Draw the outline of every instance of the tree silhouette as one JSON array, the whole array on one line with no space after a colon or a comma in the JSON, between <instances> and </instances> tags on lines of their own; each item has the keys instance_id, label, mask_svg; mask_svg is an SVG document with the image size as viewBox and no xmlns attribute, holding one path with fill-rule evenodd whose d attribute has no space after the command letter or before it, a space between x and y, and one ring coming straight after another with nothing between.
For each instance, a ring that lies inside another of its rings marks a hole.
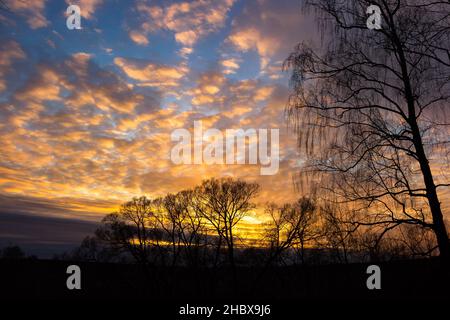
<instances>
[{"instance_id":1,"label":"tree silhouette","mask_svg":"<svg viewBox=\"0 0 450 320\"><path fill-rule=\"evenodd\" d=\"M350 221L358 220L353 217L354 213L346 209L342 210L339 206L327 203L320 209L321 225L321 237L317 243L319 247L331 249L337 259L336 260L341 263L350 263L349 258L350 252L354 249L356 240L355 227L351 224L345 222Z\"/></svg>"},{"instance_id":2,"label":"tree silhouette","mask_svg":"<svg viewBox=\"0 0 450 320\"><path fill-rule=\"evenodd\" d=\"M96 230L96 236L100 239L110 244L113 248L125 251L131 254L139 263L148 264L152 245L157 247L160 236L155 226L155 220L154 216L156 209L153 201L143 196L138 198L134 198L130 201L122 205L117 213L113 213L106 216L102 221L103 226Z\"/></svg>"},{"instance_id":3,"label":"tree silhouette","mask_svg":"<svg viewBox=\"0 0 450 320\"><path fill-rule=\"evenodd\" d=\"M208 229L213 229L219 239L216 249L219 253L222 240L226 246L230 265L234 268L235 232L235 228L239 221L256 206L249 201L255 196L259 189L259 185L229 178L227 179L214 179L206 180L199 186L193 190L183 190L176 194L169 194L162 198L151 200L145 197L135 198L121 206L118 212L107 215L102 221L102 226L96 230L96 237L101 241L109 245L113 251L121 251L131 254L137 262L145 264L151 260L151 254L156 248L159 252L160 262L164 263L167 258L171 258L171 265L175 266L183 262L190 266L196 266L200 264L202 252L206 257L211 237L208 233ZM91 243L89 238L83 247L90 247ZM184 260L179 259L182 252Z\"/></svg>"},{"instance_id":4,"label":"tree silhouette","mask_svg":"<svg viewBox=\"0 0 450 320\"><path fill-rule=\"evenodd\" d=\"M430 257L432 253L436 248L436 242L434 238L431 230L422 228L418 228L417 226L408 225L404 225L401 229L402 236L400 240L408 251L407 254L412 257Z\"/></svg>"},{"instance_id":5,"label":"tree silhouette","mask_svg":"<svg viewBox=\"0 0 450 320\"><path fill-rule=\"evenodd\" d=\"M194 194L192 190L185 190L175 194L169 194L163 198L157 200L159 209L155 217L158 221L160 226L167 234L172 246L172 265L176 265L180 252L184 253L185 262L192 266L198 265L200 257L200 247L206 245L206 233L205 222L203 218L194 208L193 202L194 200Z\"/></svg>"},{"instance_id":6,"label":"tree silhouette","mask_svg":"<svg viewBox=\"0 0 450 320\"><path fill-rule=\"evenodd\" d=\"M25 258L25 254L24 252L19 246L15 245L10 245L6 247L5 247L1 250L0 251L1 255L0 255L2 259L12 260L16 260Z\"/></svg>"},{"instance_id":7,"label":"tree silhouette","mask_svg":"<svg viewBox=\"0 0 450 320\"><path fill-rule=\"evenodd\" d=\"M221 241L225 242L227 249L229 262L233 269L235 268L235 258L234 254L235 244L235 236L234 231L237 223L255 207L251 200L259 190L259 185L255 183L250 183L240 180L234 180L231 178L215 179L204 180L201 185L195 189L195 210L201 214L215 230L219 238L218 247L218 252L220 251Z\"/></svg>"},{"instance_id":8,"label":"tree silhouette","mask_svg":"<svg viewBox=\"0 0 450 320\"><path fill-rule=\"evenodd\" d=\"M280 207L273 204L269 204L266 209L266 213L268 213L271 219L266 225L266 237L268 240L272 251L267 264L275 262L281 257L282 253L290 249L298 249L299 251L301 262L304 263L304 259L305 245L315 239L319 235L315 226L316 217L315 212L316 208L314 202L308 198L301 198L293 204L286 204Z\"/></svg>"},{"instance_id":9,"label":"tree silhouette","mask_svg":"<svg viewBox=\"0 0 450 320\"><path fill-rule=\"evenodd\" d=\"M301 43L285 62L285 68L292 70L293 93L287 108L288 115L297 131L300 144L308 155L308 172L319 172L332 200L364 213L364 219L351 222L359 226L378 226L380 237L403 224L411 224L434 230L441 256L448 261L450 254L449 239L438 196L439 189L450 186L433 172L432 154L443 154L448 148L448 133L449 123L446 111L450 97L450 3L442 1L395 0L355 1L307 0L305 8L315 10L319 15L323 39L330 44L317 51L307 44ZM374 4L381 8L382 26L381 30L369 30L366 25L368 7ZM448 168L448 162L442 165Z\"/></svg>"}]
</instances>

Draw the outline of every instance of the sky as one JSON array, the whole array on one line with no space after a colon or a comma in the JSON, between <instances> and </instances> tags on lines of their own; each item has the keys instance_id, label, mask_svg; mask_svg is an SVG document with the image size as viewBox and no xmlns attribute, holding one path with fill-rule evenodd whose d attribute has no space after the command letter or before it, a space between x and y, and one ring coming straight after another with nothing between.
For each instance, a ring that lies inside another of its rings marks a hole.
<instances>
[{"instance_id":1,"label":"sky","mask_svg":"<svg viewBox=\"0 0 450 320\"><path fill-rule=\"evenodd\" d=\"M298 170L301 158L297 151L295 134L288 128L284 112L289 94L289 74L282 71L282 64L298 42L318 40L314 22L310 17L302 15L299 0L201 0L197 1L41 0L5 0L8 10L0 11L0 130L2 138L0 149L0 208L1 216L0 240L15 242L67 243L68 238L78 240L94 229L92 224L133 197L143 195L153 198L198 185L205 178L230 176L258 182L262 187L256 203L294 201L300 194L294 189L293 176ZM176 165L171 160L171 133L178 128L192 129L195 121L201 120L204 128L229 129L279 129L280 165L275 175L260 175L260 165ZM81 29L69 30L66 25L68 4L77 4L81 11ZM61 234L61 228L73 230L73 235L50 239L49 234ZM247 223L258 223L261 219L256 211L248 218Z\"/></svg>"},{"instance_id":2,"label":"sky","mask_svg":"<svg viewBox=\"0 0 450 320\"><path fill-rule=\"evenodd\" d=\"M287 123L285 109L290 93L288 72L282 70L282 64L298 43L305 41L318 48L321 44L321 37L311 13L301 13L301 0L203 0L189 1L123 0L5 0L0 8L0 127L0 246L17 243L34 253L44 256L77 245L87 234L92 234L101 219L135 196L159 197L198 185L204 179L230 176L261 184L261 191L254 201L259 208L245 218L240 227L250 236L254 226L264 221L263 207L267 201L282 203L295 201L301 194L294 186L294 177L299 171L304 159L298 151L295 134ZM191 131L200 120L204 130L213 128L224 134L229 129L279 129L279 170L274 175L261 175L261 165L215 164L175 164L170 154L176 144L170 137L176 130L185 129ZM68 5L78 5L81 13L81 29L68 29L66 22ZM448 191L444 196L443 207L447 217L450 211ZM449 168L444 166L438 175L443 175Z\"/></svg>"}]
</instances>

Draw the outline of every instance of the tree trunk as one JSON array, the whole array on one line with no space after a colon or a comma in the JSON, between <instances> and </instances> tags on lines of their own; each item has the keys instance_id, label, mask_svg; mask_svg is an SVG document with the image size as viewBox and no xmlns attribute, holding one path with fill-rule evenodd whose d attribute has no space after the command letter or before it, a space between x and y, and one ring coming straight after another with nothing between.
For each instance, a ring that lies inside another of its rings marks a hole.
<instances>
[{"instance_id":1,"label":"tree trunk","mask_svg":"<svg viewBox=\"0 0 450 320\"><path fill-rule=\"evenodd\" d=\"M436 188L430 166L425 152L421 135L417 120L415 109L415 101L408 70L407 63L402 45L395 31L393 41L397 48L401 68L406 100L408 108L408 120L412 133L413 143L416 150L416 154L421 170L426 189L426 194L433 220L433 230L436 236L439 248L440 254L444 261L448 262L450 259L450 245L448 236Z\"/></svg>"},{"instance_id":2,"label":"tree trunk","mask_svg":"<svg viewBox=\"0 0 450 320\"><path fill-rule=\"evenodd\" d=\"M216 249L216 253L214 261L214 267L217 267L217 265L219 261L220 253L222 242L222 237L220 233L219 232L218 239L217 247Z\"/></svg>"},{"instance_id":3,"label":"tree trunk","mask_svg":"<svg viewBox=\"0 0 450 320\"><path fill-rule=\"evenodd\" d=\"M230 265L231 265L233 269L235 265L234 258L234 247L232 231L230 228L229 233L228 247L229 257Z\"/></svg>"},{"instance_id":4,"label":"tree trunk","mask_svg":"<svg viewBox=\"0 0 450 320\"><path fill-rule=\"evenodd\" d=\"M424 181L426 188L426 192L429 205L433 220L433 230L436 236L441 257L446 261L450 261L450 244L446 227L437 193L436 187L428 160L425 153L417 123L412 126L414 144L416 149L416 153L419 161Z\"/></svg>"}]
</instances>

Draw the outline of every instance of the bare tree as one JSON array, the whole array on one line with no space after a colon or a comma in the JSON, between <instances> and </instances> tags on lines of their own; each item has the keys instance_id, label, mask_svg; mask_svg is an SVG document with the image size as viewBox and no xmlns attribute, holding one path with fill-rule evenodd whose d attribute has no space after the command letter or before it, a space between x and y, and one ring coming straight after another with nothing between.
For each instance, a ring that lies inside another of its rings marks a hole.
<instances>
[{"instance_id":1,"label":"bare tree","mask_svg":"<svg viewBox=\"0 0 450 320\"><path fill-rule=\"evenodd\" d=\"M329 45L317 51L307 44L301 43L285 62L285 67L292 70L293 93L289 101L287 112L298 133L299 141L308 156L308 172L320 172L333 201L340 203L351 203L351 208L365 213L364 219L357 222L357 226L378 226L379 237L403 224L410 224L432 229L436 237L441 256L447 261L450 256L450 244L438 194L438 190L450 184L432 172L432 165L439 165L432 156L448 149L449 120L446 111L450 97L450 3L446 1L394 0L362 0L346 1L324 0L305 0L306 8L314 10L318 14L323 37ZM370 30L366 27L368 6L376 4L381 10L382 28L378 30ZM440 165L448 169L448 162Z\"/></svg>"},{"instance_id":2,"label":"bare tree","mask_svg":"<svg viewBox=\"0 0 450 320\"><path fill-rule=\"evenodd\" d=\"M166 197L154 200L158 209L158 213L154 215L159 227L163 230L169 241L171 249L172 267L176 265L178 259L180 248L180 232L179 223L181 212L179 207L176 202L175 196L169 193Z\"/></svg>"},{"instance_id":3,"label":"bare tree","mask_svg":"<svg viewBox=\"0 0 450 320\"><path fill-rule=\"evenodd\" d=\"M264 237L268 243L270 251L269 261L272 261L276 263L279 263L281 259L281 254L285 247L290 247L290 244L288 245L290 239L286 237L287 239L283 240L283 233L285 221L285 211L283 207L279 207L276 203L268 203L265 209L265 213L270 217L269 221L265 223L264 228L265 228Z\"/></svg>"},{"instance_id":4,"label":"bare tree","mask_svg":"<svg viewBox=\"0 0 450 320\"><path fill-rule=\"evenodd\" d=\"M259 185L255 183L250 183L240 180L235 180L231 178L215 179L204 180L201 185L195 189L195 210L201 214L207 221L210 226L215 230L219 238L218 249L219 251L222 239L227 247L229 262L234 270L235 265L234 255L235 243L235 227L255 206L250 200L256 195L259 190Z\"/></svg>"},{"instance_id":5,"label":"bare tree","mask_svg":"<svg viewBox=\"0 0 450 320\"><path fill-rule=\"evenodd\" d=\"M291 249L298 249L302 264L305 262L304 257L305 245L315 239L318 235L318 231L315 225L316 220L315 211L315 205L311 199L307 198L302 198L293 204L286 204L280 207L273 204L268 204L266 211L269 215L271 219L266 225L266 237L269 242L271 250L271 254L268 261L268 264L275 262L281 257L282 253Z\"/></svg>"},{"instance_id":6,"label":"bare tree","mask_svg":"<svg viewBox=\"0 0 450 320\"><path fill-rule=\"evenodd\" d=\"M0 250L0 259L11 260L25 259L25 254L23 250L19 246L15 245L9 245Z\"/></svg>"},{"instance_id":7,"label":"bare tree","mask_svg":"<svg viewBox=\"0 0 450 320\"><path fill-rule=\"evenodd\" d=\"M126 257L118 250L107 243L103 243L100 239L95 236L86 236L78 247L68 252L65 252L61 255L56 255L56 258L64 260L79 261L109 262L122 262L126 261Z\"/></svg>"},{"instance_id":8,"label":"bare tree","mask_svg":"<svg viewBox=\"0 0 450 320\"><path fill-rule=\"evenodd\" d=\"M431 257L435 252L437 248L435 237L433 235L431 230L417 227L412 225L405 225L401 227L401 237L399 241L401 241L409 252L409 255L413 257Z\"/></svg>"},{"instance_id":9,"label":"bare tree","mask_svg":"<svg viewBox=\"0 0 450 320\"><path fill-rule=\"evenodd\" d=\"M74 260L81 261L102 261L102 260L99 256L100 250L98 241L96 237L94 236L86 236L82 241L79 247L75 249L71 255L72 256Z\"/></svg>"},{"instance_id":10,"label":"bare tree","mask_svg":"<svg viewBox=\"0 0 450 320\"><path fill-rule=\"evenodd\" d=\"M140 255L135 251L132 243L133 233L132 228L116 213L112 213L107 215L102 219L101 223L101 227L97 228L95 232L95 236L101 241L117 251L130 253L136 260L139 260Z\"/></svg>"},{"instance_id":11,"label":"bare tree","mask_svg":"<svg viewBox=\"0 0 450 320\"><path fill-rule=\"evenodd\" d=\"M153 202L144 196L138 198L134 198L130 201L122 205L117 213L113 213L106 216L102 221L103 226L96 230L96 235L99 239L108 243L114 248L128 252L140 263L147 264L150 256L150 249L152 245L158 244L159 238L157 230L154 222L155 206Z\"/></svg>"},{"instance_id":12,"label":"bare tree","mask_svg":"<svg viewBox=\"0 0 450 320\"><path fill-rule=\"evenodd\" d=\"M207 232L205 226L205 222L202 216L193 207L194 193L192 190L185 190L175 194L169 194L162 199L157 200L159 209L158 214L155 216L161 227L166 233L170 239L172 250L172 265L176 265L180 253L184 253L185 260L190 265L198 265L200 256L200 246L206 246L206 240Z\"/></svg>"},{"instance_id":13,"label":"bare tree","mask_svg":"<svg viewBox=\"0 0 450 320\"><path fill-rule=\"evenodd\" d=\"M316 246L331 250L334 259L341 263L350 263L351 255L355 250L357 234L356 233L358 228L354 226L352 222L359 220L357 215L347 208L343 208L332 203L325 203L320 209L320 214L321 236L316 239Z\"/></svg>"},{"instance_id":14,"label":"bare tree","mask_svg":"<svg viewBox=\"0 0 450 320\"><path fill-rule=\"evenodd\" d=\"M180 233L180 237L185 253L187 263L192 266L197 266L201 260L201 253L207 249L208 236L208 232L205 221L201 213L195 210L194 199L195 201L195 193L191 190L185 190L176 194L173 202L174 206L180 213L177 222Z\"/></svg>"}]
</instances>

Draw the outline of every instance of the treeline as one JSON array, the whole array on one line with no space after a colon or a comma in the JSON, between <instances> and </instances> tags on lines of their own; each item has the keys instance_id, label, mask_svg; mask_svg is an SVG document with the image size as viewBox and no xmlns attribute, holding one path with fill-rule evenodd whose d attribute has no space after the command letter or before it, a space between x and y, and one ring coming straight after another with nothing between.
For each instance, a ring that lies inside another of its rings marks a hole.
<instances>
[{"instance_id":1,"label":"treeline","mask_svg":"<svg viewBox=\"0 0 450 320\"><path fill-rule=\"evenodd\" d=\"M20 246L11 244L9 245L4 247L0 249L0 259L5 260L15 260L28 259L33 260L37 259L37 257L33 255L26 255L26 254Z\"/></svg>"},{"instance_id":2,"label":"treeline","mask_svg":"<svg viewBox=\"0 0 450 320\"><path fill-rule=\"evenodd\" d=\"M156 266L218 266L255 265L262 266L304 264L366 262L429 256L436 255L437 247L433 232L415 225L403 225L395 230L376 229L376 225L365 226L358 214L348 209L342 210L336 205L321 202L316 199L304 197L295 202L279 206L273 203L266 204L265 211L267 222L256 227L263 230L257 244L248 244L235 230L243 218L251 213L257 207L252 201L259 191L260 185L230 178L205 180L195 188L152 200L145 197L135 198L123 204L117 212L107 215L93 236L86 237L77 249L54 258L71 260L109 262L133 262Z\"/></svg>"}]
</instances>

